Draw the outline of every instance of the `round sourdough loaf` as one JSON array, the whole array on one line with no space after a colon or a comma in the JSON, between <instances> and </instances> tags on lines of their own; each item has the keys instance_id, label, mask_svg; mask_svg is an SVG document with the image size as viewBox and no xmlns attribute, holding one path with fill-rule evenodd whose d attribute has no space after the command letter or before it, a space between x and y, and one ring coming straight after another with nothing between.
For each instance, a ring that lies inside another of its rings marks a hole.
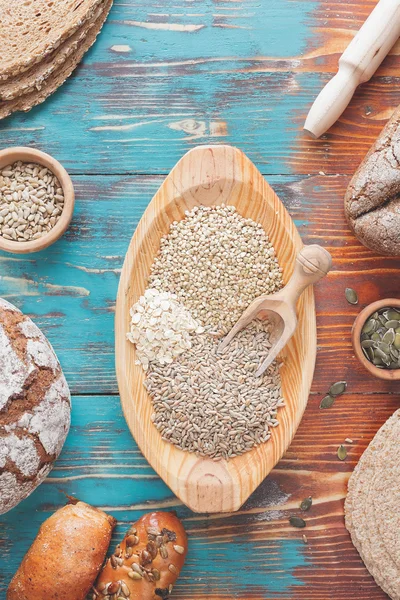
<instances>
[{"instance_id":1,"label":"round sourdough loaf","mask_svg":"<svg viewBox=\"0 0 400 600\"><path fill-rule=\"evenodd\" d=\"M0 514L8 511L29 495L43 480L51 470L54 460L58 457L68 432L70 423L70 393L59 363L51 346L37 326L14 306L0 298Z\"/></svg>"}]
</instances>

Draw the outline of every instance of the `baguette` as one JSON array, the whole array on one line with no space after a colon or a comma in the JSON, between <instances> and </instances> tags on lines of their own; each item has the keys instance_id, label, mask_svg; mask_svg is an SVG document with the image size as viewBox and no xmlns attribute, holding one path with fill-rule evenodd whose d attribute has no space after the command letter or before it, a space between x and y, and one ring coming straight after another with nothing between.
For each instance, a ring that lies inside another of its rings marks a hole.
<instances>
[{"instance_id":1,"label":"baguette","mask_svg":"<svg viewBox=\"0 0 400 600\"><path fill-rule=\"evenodd\" d=\"M357 238L367 247L380 254L396 256L400 256L400 107L395 110L393 115L355 173L348 187L344 201L346 217Z\"/></svg>"},{"instance_id":2,"label":"baguette","mask_svg":"<svg viewBox=\"0 0 400 600\"><path fill-rule=\"evenodd\" d=\"M146 514L134 524L128 531L120 545L118 545L114 553L107 561L96 582L91 600L99 598L139 600L167 599L184 564L187 551L187 539L185 531L179 519L172 513L159 512Z\"/></svg>"},{"instance_id":3,"label":"baguette","mask_svg":"<svg viewBox=\"0 0 400 600\"><path fill-rule=\"evenodd\" d=\"M79 501L76 505L70 504L58 510L43 523L35 540L24 558L7 591L7 600L84 600L92 586L102 566L111 538L111 536L116 520L102 511Z\"/></svg>"}]
</instances>

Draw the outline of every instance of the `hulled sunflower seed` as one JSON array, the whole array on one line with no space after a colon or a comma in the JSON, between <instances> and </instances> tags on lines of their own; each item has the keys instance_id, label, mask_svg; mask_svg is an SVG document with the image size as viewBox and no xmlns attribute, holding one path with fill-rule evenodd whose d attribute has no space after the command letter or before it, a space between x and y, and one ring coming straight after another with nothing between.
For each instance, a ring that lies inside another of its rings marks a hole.
<instances>
[{"instance_id":1,"label":"hulled sunflower seed","mask_svg":"<svg viewBox=\"0 0 400 600\"><path fill-rule=\"evenodd\" d=\"M134 571L130 571L129 570L128 575L132 580L136 580L137 581L142 580L142 575Z\"/></svg>"},{"instance_id":2,"label":"hulled sunflower seed","mask_svg":"<svg viewBox=\"0 0 400 600\"><path fill-rule=\"evenodd\" d=\"M180 545L174 545L173 547L175 551L179 554L183 555L185 551L184 547Z\"/></svg>"},{"instance_id":3,"label":"hulled sunflower seed","mask_svg":"<svg viewBox=\"0 0 400 600\"><path fill-rule=\"evenodd\" d=\"M171 563L172 564L169 564L168 568L170 572L177 576L179 575L179 571L176 566Z\"/></svg>"}]
</instances>

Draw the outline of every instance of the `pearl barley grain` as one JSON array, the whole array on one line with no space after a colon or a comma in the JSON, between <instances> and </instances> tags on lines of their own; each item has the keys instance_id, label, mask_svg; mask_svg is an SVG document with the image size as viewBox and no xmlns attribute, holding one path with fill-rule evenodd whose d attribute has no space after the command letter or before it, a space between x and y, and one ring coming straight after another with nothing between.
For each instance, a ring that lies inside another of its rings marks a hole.
<instances>
[{"instance_id":1,"label":"pearl barley grain","mask_svg":"<svg viewBox=\"0 0 400 600\"><path fill-rule=\"evenodd\" d=\"M261 225L238 214L234 206L221 205L213 207L200 206L186 212L183 220L171 224L169 235L162 237L160 251L153 264L148 284L152 287L176 294L178 298L202 324L220 328L234 324L248 305L259 295L273 293L282 287L282 270L279 266L274 249L266 233Z\"/></svg>"},{"instance_id":2,"label":"pearl barley grain","mask_svg":"<svg viewBox=\"0 0 400 600\"><path fill-rule=\"evenodd\" d=\"M64 196L62 188L56 176L47 168L35 163L26 163L18 161L0 170L0 236L8 240L19 242L25 242L38 239L47 233L54 227L61 216L64 206Z\"/></svg>"}]
</instances>

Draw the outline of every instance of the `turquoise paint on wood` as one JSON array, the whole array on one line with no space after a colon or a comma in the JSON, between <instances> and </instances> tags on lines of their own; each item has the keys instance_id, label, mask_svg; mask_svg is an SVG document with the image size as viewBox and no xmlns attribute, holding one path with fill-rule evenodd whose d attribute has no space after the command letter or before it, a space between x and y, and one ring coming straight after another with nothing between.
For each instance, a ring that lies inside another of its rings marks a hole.
<instances>
[{"instance_id":1,"label":"turquoise paint on wood","mask_svg":"<svg viewBox=\"0 0 400 600\"><path fill-rule=\"evenodd\" d=\"M74 176L77 200L76 211L70 229L60 241L46 250L26 257L0 253L0 294L32 317L37 324L45 333L53 345L64 369L73 393L117 393L114 364L114 309L120 271L126 251L135 228L148 203L162 182L163 177ZM298 177L272 176L268 179L290 211L302 201L302 220L298 222L300 233L305 232L308 199L297 190ZM314 209L310 203L308 213Z\"/></svg>"},{"instance_id":2,"label":"turquoise paint on wood","mask_svg":"<svg viewBox=\"0 0 400 600\"><path fill-rule=\"evenodd\" d=\"M31 497L0 519L0 599L4 599L7 584L44 519L65 502L65 492L109 510L121 521L114 538L119 541L127 524L147 510L174 508L183 519L190 535L190 555L175 593L177 599L197 596L210 599L218 593L228 598L294 598L296 587L302 585L301 570L309 565L300 539L263 539L259 532L263 523L280 520L287 498L271 475L239 514L211 518L195 515L181 505L147 464L130 435L121 412L114 373L113 314L119 272L131 236L147 204L163 179L159 174L168 172L185 151L200 143L231 143L242 148L261 169L289 208L296 206L299 193L286 161L293 155L298 126L293 124L320 86L320 77L296 73L296 57L306 50L316 1L269 0L236 2L203 0L190 2L117 0L99 40L69 81L50 100L26 114L17 114L0 123L0 146L32 145L56 155L75 176L77 208L71 228L60 242L40 254L20 257L0 254L0 294L31 315L53 343L74 393L72 428L63 452L48 480ZM272 57L273 71L265 67L267 57ZM306 232L305 210L299 231ZM165 30L165 23L175 23L175 30ZM129 46L127 53L112 47ZM232 567L242 570L238 579ZM153 22L152 30L142 26Z\"/></svg>"},{"instance_id":3,"label":"turquoise paint on wood","mask_svg":"<svg viewBox=\"0 0 400 600\"><path fill-rule=\"evenodd\" d=\"M266 173L289 173L286 163L298 135L297 128L292 126L293 118L309 104L319 84L318 78L296 73L296 67L310 35L308 27L316 1L297 2L277 0L251 1L243 3L189 2L179 9L172 0L165 2L155 1L149 5L139 2L116 2L99 40L75 73L53 97L27 114L17 114L0 123L0 144L7 145L21 144L38 146L57 156L72 172L151 173L167 173L184 152L196 144L222 142L237 145ZM127 24L147 20L160 27L170 23L176 26L204 26L198 31L168 31ZM132 48L127 54L113 51L113 47L122 43ZM273 71L263 64L266 57L274 58Z\"/></svg>"},{"instance_id":4,"label":"turquoise paint on wood","mask_svg":"<svg viewBox=\"0 0 400 600\"><path fill-rule=\"evenodd\" d=\"M266 498L264 507L254 515L236 517L229 515L209 519L192 513L175 499L165 484L157 477L142 456L128 430L122 414L119 398L115 396L79 396L73 398L73 413L71 430L61 456L50 476L34 493L11 512L0 517L0 597L5 599L5 590L11 575L17 568L43 520L66 501L65 494L73 495L108 511L118 519L119 525L114 535L112 547L119 542L129 524L146 511L160 508L166 510L175 509L184 523L189 535L189 557L175 591L176 598L192 597L199 593L208 598L228 590L231 598L246 598L246 593L257 591L267 598L281 597L303 582L296 575L296 570L307 565L303 552L304 544L298 540L264 540L254 534L253 528L264 521L283 518L275 504L281 504L283 510L286 496L275 491L270 501ZM235 544L225 533L235 524ZM241 569L241 576L237 577L237 569ZM273 510L268 508L268 504L274 504Z\"/></svg>"}]
</instances>

